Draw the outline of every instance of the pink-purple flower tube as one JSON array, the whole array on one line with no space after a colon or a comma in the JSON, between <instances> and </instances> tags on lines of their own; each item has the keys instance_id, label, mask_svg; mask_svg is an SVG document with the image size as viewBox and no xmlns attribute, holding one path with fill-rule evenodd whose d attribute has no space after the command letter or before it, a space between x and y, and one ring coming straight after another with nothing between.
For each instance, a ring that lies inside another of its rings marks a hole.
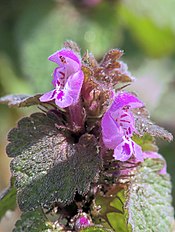
<instances>
[{"instance_id":1,"label":"pink-purple flower tube","mask_svg":"<svg viewBox=\"0 0 175 232\"><path fill-rule=\"evenodd\" d=\"M43 102L52 101L50 100L55 100L55 104L61 108L64 108L73 105L75 105L78 101L80 93L84 78L84 75L81 69L81 62L79 58L72 50L67 49L63 49L59 51L58 51L51 55L48 59L53 62L54 62L59 65L58 66L54 71L53 75L53 79L52 83L55 88L55 89L51 91L46 93L40 97L40 101Z\"/></svg>"},{"instance_id":2,"label":"pink-purple flower tube","mask_svg":"<svg viewBox=\"0 0 175 232\"><path fill-rule=\"evenodd\" d=\"M130 93L123 92L119 92L116 97L114 101L108 110L104 115L101 122L102 130L103 141L106 147L110 149L114 149L114 153L113 155L116 160L125 161L127 161L133 154L136 159L137 163L143 161L143 155L141 147L134 142L131 138L134 132L137 133L134 123L134 118L131 109L135 108L139 108L143 106L143 103L136 97Z\"/></svg>"}]
</instances>

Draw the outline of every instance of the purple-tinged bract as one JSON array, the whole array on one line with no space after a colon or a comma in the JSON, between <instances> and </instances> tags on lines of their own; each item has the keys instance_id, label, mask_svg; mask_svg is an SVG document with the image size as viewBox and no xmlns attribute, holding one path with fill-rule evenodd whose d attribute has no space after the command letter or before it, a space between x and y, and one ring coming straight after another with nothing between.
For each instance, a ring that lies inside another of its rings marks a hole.
<instances>
[{"instance_id":1,"label":"purple-tinged bract","mask_svg":"<svg viewBox=\"0 0 175 232\"><path fill-rule=\"evenodd\" d=\"M58 51L53 54L48 58L49 60L58 64L58 67L54 70L52 83L55 88L55 89L51 91L46 93L42 96L40 97L40 101L43 102L52 101L50 100L55 100L56 106L57 104L60 108L64 108L67 107L71 105L75 105L78 101L80 93L84 78L84 75L81 69L81 62L79 58L72 50L67 49L63 49L59 51Z\"/></svg>"},{"instance_id":2,"label":"purple-tinged bract","mask_svg":"<svg viewBox=\"0 0 175 232\"><path fill-rule=\"evenodd\" d=\"M142 107L143 103L135 96L130 93L121 92L115 97L114 101L108 110L103 116L101 125L102 127L102 131L103 141L106 147L110 149L114 149L114 153L113 155L116 160L125 161L129 159L133 154L136 159L137 163L143 161L143 155L141 147L134 142L131 138L134 132L137 133L135 126L133 113L132 113L131 109L136 108Z\"/></svg>"}]
</instances>

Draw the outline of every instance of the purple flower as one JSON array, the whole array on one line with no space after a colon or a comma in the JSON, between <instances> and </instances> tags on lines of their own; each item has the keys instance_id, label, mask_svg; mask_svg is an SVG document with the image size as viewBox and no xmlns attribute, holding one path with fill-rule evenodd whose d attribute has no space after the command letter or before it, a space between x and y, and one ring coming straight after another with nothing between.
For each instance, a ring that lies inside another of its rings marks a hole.
<instances>
[{"instance_id":1,"label":"purple flower","mask_svg":"<svg viewBox=\"0 0 175 232\"><path fill-rule=\"evenodd\" d=\"M54 70L52 83L55 88L55 89L51 91L46 93L42 96L40 97L40 101L43 102L52 101L50 100L55 100L56 106L57 104L60 108L64 108L67 107L71 105L75 105L78 101L80 93L84 78L84 75L81 69L81 64L80 60L76 54L71 50L67 49L63 49L59 51L58 51L53 54L48 58L49 60L58 64L58 67Z\"/></svg>"},{"instance_id":2,"label":"purple flower","mask_svg":"<svg viewBox=\"0 0 175 232\"><path fill-rule=\"evenodd\" d=\"M91 218L85 213L82 213L78 214L75 218L75 224L74 226L76 231L80 231L78 230L88 227L92 225Z\"/></svg>"},{"instance_id":3,"label":"purple flower","mask_svg":"<svg viewBox=\"0 0 175 232\"><path fill-rule=\"evenodd\" d=\"M102 130L103 141L106 147L110 149L114 149L114 153L113 155L116 160L125 161L129 159L133 154L138 162L143 161L143 156L141 147L134 142L131 138L133 134L133 132L137 133L134 123L134 118L131 109L136 108L142 107L143 103L136 97L130 93L122 92L120 92L115 98L115 99L111 106L108 110L104 115L101 122Z\"/></svg>"}]
</instances>

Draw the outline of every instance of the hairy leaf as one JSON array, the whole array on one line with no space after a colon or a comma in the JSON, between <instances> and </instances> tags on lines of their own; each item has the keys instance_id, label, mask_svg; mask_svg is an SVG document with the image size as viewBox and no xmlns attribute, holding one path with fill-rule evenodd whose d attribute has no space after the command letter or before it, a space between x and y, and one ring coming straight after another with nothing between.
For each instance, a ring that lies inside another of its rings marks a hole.
<instances>
[{"instance_id":1,"label":"hairy leaf","mask_svg":"<svg viewBox=\"0 0 175 232\"><path fill-rule=\"evenodd\" d=\"M99 67L94 68L94 76L95 76L97 80L101 81L105 84L111 87L114 86L120 82L123 83L133 82L133 78L127 69L127 65L122 62L118 60L123 54L123 51L122 51L118 49L112 49L105 55Z\"/></svg>"},{"instance_id":2,"label":"hairy leaf","mask_svg":"<svg viewBox=\"0 0 175 232\"><path fill-rule=\"evenodd\" d=\"M123 54L123 51L118 49L113 49L109 51L105 54L101 63L101 66L108 66L116 64L117 66L117 60L120 59Z\"/></svg>"},{"instance_id":3,"label":"hairy leaf","mask_svg":"<svg viewBox=\"0 0 175 232\"><path fill-rule=\"evenodd\" d=\"M29 107L29 106L42 104L39 100L39 96L40 98L41 94L37 94L33 96L26 95L20 94L18 95L8 95L0 98L0 103L7 104L9 105L7 106L14 107Z\"/></svg>"},{"instance_id":4,"label":"hairy leaf","mask_svg":"<svg viewBox=\"0 0 175 232\"><path fill-rule=\"evenodd\" d=\"M158 137L164 139L168 141L172 141L173 137L171 133L168 132L168 131L161 127L155 124L148 118L140 116L136 116L135 119L135 124L138 131L140 135L145 135L143 134L147 133L154 137Z\"/></svg>"},{"instance_id":5,"label":"hairy leaf","mask_svg":"<svg viewBox=\"0 0 175 232\"><path fill-rule=\"evenodd\" d=\"M141 231L139 232L150 231L157 231L162 232L167 231L171 231L171 225L173 221L173 217L174 213L171 203L172 199L171 194L171 186L170 179L169 175L160 175L159 172L162 168L164 164L164 162L160 160L147 159L146 161L137 168L135 172L135 176L133 179L129 188L129 193L128 200L125 206L128 210L129 214L129 221L128 221L131 225L134 232Z\"/></svg>"},{"instance_id":6,"label":"hairy leaf","mask_svg":"<svg viewBox=\"0 0 175 232\"><path fill-rule=\"evenodd\" d=\"M42 113L36 113L27 118L20 120L17 128L12 129L8 137L10 142L7 147L7 153L10 157L14 157L11 163L11 167L12 175L16 177L15 185L17 188L17 193L19 205L22 211L31 210L41 205L50 204L54 202L61 202L64 204L68 204L73 200L76 190L80 194L85 194L89 189L90 183L92 182L98 177L99 169L101 165L101 159L98 153L98 149L95 137L92 135L86 134L80 137L78 143L74 143L74 137L68 135L60 121L60 117L51 112L46 115Z\"/></svg>"},{"instance_id":7,"label":"hairy leaf","mask_svg":"<svg viewBox=\"0 0 175 232\"><path fill-rule=\"evenodd\" d=\"M64 47L68 49L71 49L72 50L79 55L80 55L80 49L77 44L77 43L71 40L66 40L64 43Z\"/></svg>"},{"instance_id":8,"label":"hairy leaf","mask_svg":"<svg viewBox=\"0 0 175 232\"><path fill-rule=\"evenodd\" d=\"M8 210L14 210L16 206L16 189L13 185L12 183L11 187L10 187L1 193L0 194L0 220L3 217Z\"/></svg>"},{"instance_id":9,"label":"hairy leaf","mask_svg":"<svg viewBox=\"0 0 175 232\"><path fill-rule=\"evenodd\" d=\"M84 73L84 82L82 87L82 91L81 91L84 104L84 106L89 115L93 115L97 116L98 115L102 115L106 108L109 104L111 92L110 93L109 88L103 88L104 86L100 84L100 82L96 80L94 74L93 70L86 65L84 65L83 64L82 69Z\"/></svg>"},{"instance_id":10,"label":"hairy leaf","mask_svg":"<svg viewBox=\"0 0 175 232\"><path fill-rule=\"evenodd\" d=\"M53 229L53 227L51 223L49 223L44 215L41 211L37 210L38 211L34 211L25 213L22 214L21 219L16 222L15 227L13 230L13 232L28 232L30 231L35 232L39 232L58 231L60 230Z\"/></svg>"},{"instance_id":11,"label":"hairy leaf","mask_svg":"<svg viewBox=\"0 0 175 232\"><path fill-rule=\"evenodd\" d=\"M83 56L82 59L83 63L88 66L89 66L90 69L93 69L99 66L98 62L97 61L93 54L88 52L89 51L86 51Z\"/></svg>"},{"instance_id":12,"label":"hairy leaf","mask_svg":"<svg viewBox=\"0 0 175 232\"><path fill-rule=\"evenodd\" d=\"M121 175L117 183L110 187L106 193L99 192L97 195L95 201L96 207L100 209L98 214L96 214L96 222L101 221L102 225L111 227L115 231L127 232L132 231L132 232L157 231L162 232L167 231L171 231L171 225L173 221L173 215L174 213L171 204L172 199L171 194L171 187L170 178L168 174L164 175L160 175L159 172L163 167L164 163L161 159L146 159L145 161L137 166L131 163L121 163Z\"/></svg>"}]
</instances>

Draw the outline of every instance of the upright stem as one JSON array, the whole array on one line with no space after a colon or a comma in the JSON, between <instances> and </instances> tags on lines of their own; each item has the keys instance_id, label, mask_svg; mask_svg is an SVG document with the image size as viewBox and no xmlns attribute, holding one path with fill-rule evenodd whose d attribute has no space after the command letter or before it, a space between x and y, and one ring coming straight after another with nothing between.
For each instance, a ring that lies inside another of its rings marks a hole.
<instances>
[{"instance_id":1,"label":"upright stem","mask_svg":"<svg viewBox=\"0 0 175 232\"><path fill-rule=\"evenodd\" d=\"M83 107L82 106L80 101L78 101L77 104L69 106L68 109L70 117L70 122L72 129L75 133L79 133L84 132L84 126L85 118L86 114L85 116L85 111Z\"/></svg>"}]
</instances>

